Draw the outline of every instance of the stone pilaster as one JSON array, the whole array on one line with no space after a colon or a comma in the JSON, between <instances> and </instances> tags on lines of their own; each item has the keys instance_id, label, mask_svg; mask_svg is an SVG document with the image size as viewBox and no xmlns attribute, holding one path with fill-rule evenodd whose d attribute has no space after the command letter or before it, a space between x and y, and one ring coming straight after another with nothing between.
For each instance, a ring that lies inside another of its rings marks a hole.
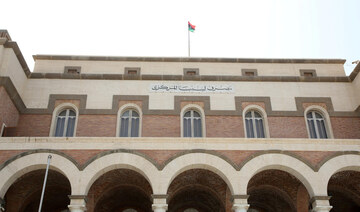
<instances>
[{"instance_id":1,"label":"stone pilaster","mask_svg":"<svg viewBox=\"0 0 360 212\"><path fill-rule=\"evenodd\" d=\"M310 203L312 207L312 208L311 212L329 212L332 208L329 201L331 197L329 196L315 196L311 198Z\"/></svg>"},{"instance_id":2,"label":"stone pilaster","mask_svg":"<svg viewBox=\"0 0 360 212\"><path fill-rule=\"evenodd\" d=\"M152 206L152 210L155 212L166 212L168 208L167 199L168 195L159 195L153 194L155 195L152 195L153 202Z\"/></svg>"},{"instance_id":3,"label":"stone pilaster","mask_svg":"<svg viewBox=\"0 0 360 212\"><path fill-rule=\"evenodd\" d=\"M233 205L232 210L235 212L247 212L248 209L250 205L248 204L247 200L249 196L247 195L233 195L232 199L233 201Z\"/></svg>"},{"instance_id":4,"label":"stone pilaster","mask_svg":"<svg viewBox=\"0 0 360 212\"><path fill-rule=\"evenodd\" d=\"M86 196L84 195L70 195L68 196L70 200L70 205L68 205L69 210L72 212L85 212L86 210Z\"/></svg>"}]
</instances>

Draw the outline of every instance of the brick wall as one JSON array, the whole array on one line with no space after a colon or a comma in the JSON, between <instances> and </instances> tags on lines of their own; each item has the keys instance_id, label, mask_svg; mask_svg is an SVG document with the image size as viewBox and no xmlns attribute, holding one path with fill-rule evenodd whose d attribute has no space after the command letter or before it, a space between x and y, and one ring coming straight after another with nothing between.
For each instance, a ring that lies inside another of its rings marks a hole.
<instances>
[{"instance_id":1,"label":"brick wall","mask_svg":"<svg viewBox=\"0 0 360 212\"><path fill-rule=\"evenodd\" d=\"M22 137L48 137L49 135L52 115L33 115L28 114L26 115L20 115L19 121L16 130L16 136Z\"/></svg>"},{"instance_id":2,"label":"brick wall","mask_svg":"<svg viewBox=\"0 0 360 212\"><path fill-rule=\"evenodd\" d=\"M244 137L244 128L243 121L242 117L232 116L206 116L206 137Z\"/></svg>"},{"instance_id":3,"label":"brick wall","mask_svg":"<svg viewBox=\"0 0 360 212\"><path fill-rule=\"evenodd\" d=\"M2 86L0 86L0 129L2 125L2 123L5 123L7 127L14 127L17 125L19 118L19 113L15 106L11 100L4 87Z\"/></svg>"},{"instance_id":4,"label":"brick wall","mask_svg":"<svg viewBox=\"0 0 360 212\"><path fill-rule=\"evenodd\" d=\"M308 138L308 135L306 127L306 123L304 117L268 117L269 129L271 138Z\"/></svg>"},{"instance_id":5,"label":"brick wall","mask_svg":"<svg viewBox=\"0 0 360 212\"><path fill-rule=\"evenodd\" d=\"M334 137L334 138L339 139L359 139L360 137L360 118L354 118L336 117L331 117L331 123L333 131Z\"/></svg>"},{"instance_id":6,"label":"brick wall","mask_svg":"<svg viewBox=\"0 0 360 212\"><path fill-rule=\"evenodd\" d=\"M116 128L117 116L115 115L80 115L78 120L77 127L77 131L76 136L81 137L81 136L88 137L115 137L116 135Z\"/></svg>"},{"instance_id":7,"label":"brick wall","mask_svg":"<svg viewBox=\"0 0 360 212\"><path fill-rule=\"evenodd\" d=\"M142 137L180 137L181 128L180 127L180 117L178 116L169 116L149 115L145 115L143 116L142 125Z\"/></svg>"}]
</instances>

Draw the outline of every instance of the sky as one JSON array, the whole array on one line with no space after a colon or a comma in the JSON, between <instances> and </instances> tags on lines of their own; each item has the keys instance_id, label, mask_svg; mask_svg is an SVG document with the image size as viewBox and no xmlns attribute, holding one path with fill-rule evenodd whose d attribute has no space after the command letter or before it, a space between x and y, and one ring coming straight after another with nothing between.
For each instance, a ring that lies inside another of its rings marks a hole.
<instances>
[{"instance_id":1,"label":"sky","mask_svg":"<svg viewBox=\"0 0 360 212\"><path fill-rule=\"evenodd\" d=\"M12 0L1 2L1 9L0 29L7 29L13 41L17 42L30 69L33 70L34 62L32 55L40 54L61 55L131 56L168 57L188 57L188 35L187 22L190 21L196 28L194 33L190 33L191 57L242 58L311 58L346 59L345 69L348 76L355 66L352 62L360 59L360 15L358 11L360 7L360 0L220 0L183 0L179 1L171 0L55 0Z\"/></svg>"}]
</instances>

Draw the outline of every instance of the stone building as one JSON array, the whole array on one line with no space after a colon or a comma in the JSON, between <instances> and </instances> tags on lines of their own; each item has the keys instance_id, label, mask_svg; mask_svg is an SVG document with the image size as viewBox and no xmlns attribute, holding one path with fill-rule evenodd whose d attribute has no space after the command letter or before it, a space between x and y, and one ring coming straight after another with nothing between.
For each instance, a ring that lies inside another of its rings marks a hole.
<instances>
[{"instance_id":1,"label":"stone building","mask_svg":"<svg viewBox=\"0 0 360 212\"><path fill-rule=\"evenodd\" d=\"M30 212L38 210L40 197L48 155L52 156L43 207L43 211L102 212L145 212L149 211L162 212L223 212L227 211L244 212L295 212L360 211L360 110L360 89L359 64L349 76L345 76L343 59L266 59L210 58L122 57L52 55L34 55L35 67L30 71L16 42L12 41L7 31L3 29L0 33L0 122L1 128L0 149L0 199L3 210L11 212Z\"/></svg>"}]
</instances>

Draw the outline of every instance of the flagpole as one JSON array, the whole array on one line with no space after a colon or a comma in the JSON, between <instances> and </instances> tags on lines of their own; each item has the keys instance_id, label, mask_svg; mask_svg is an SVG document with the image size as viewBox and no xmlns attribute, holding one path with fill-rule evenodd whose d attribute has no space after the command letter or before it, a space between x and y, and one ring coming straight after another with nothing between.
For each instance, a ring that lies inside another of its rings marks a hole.
<instances>
[{"instance_id":1,"label":"flagpole","mask_svg":"<svg viewBox=\"0 0 360 212\"><path fill-rule=\"evenodd\" d=\"M46 170L44 180L42 191L41 196L39 207L39 208L38 212L41 212L42 206L44 195L46 184L48 173L50 163L52 156L50 155L49 154L48 158Z\"/></svg>"},{"instance_id":2,"label":"flagpole","mask_svg":"<svg viewBox=\"0 0 360 212\"><path fill-rule=\"evenodd\" d=\"M189 23L188 26L188 57L190 57L190 36Z\"/></svg>"}]
</instances>

